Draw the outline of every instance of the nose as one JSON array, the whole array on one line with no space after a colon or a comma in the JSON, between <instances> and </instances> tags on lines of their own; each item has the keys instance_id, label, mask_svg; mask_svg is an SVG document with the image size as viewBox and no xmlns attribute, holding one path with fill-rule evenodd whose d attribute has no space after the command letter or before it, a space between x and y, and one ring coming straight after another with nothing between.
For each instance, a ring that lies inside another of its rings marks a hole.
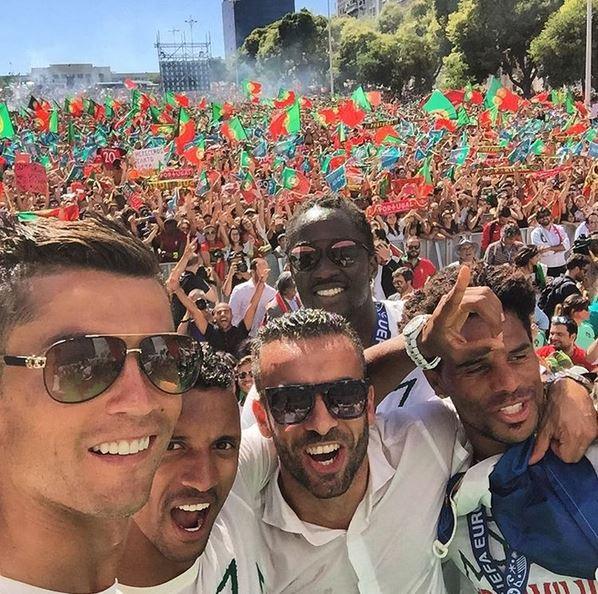
<instances>
[{"instance_id":1,"label":"nose","mask_svg":"<svg viewBox=\"0 0 598 594\"><path fill-rule=\"evenodd\" d=\"M160 408L160 401L162 397L177 398L177 396L168 395L161 392L153 385L140 369L136 353L131 353L127 355L124 367L114 384L108 388L106 395L110 397L107 402L106 409L109 414L126 414L130 416L145 416Z\"/></svg>"},{"instance_id":2,"label":"nose","mask_svg":"<svg viewBox=\"0 0 598 594\"><path fill-rule=\"evenodd\" d=\"M206 492L218 485L219 479L218 467L215 461L215 457L211 451L202 451L193 456L186 457L181 477L182 484L186 487L192 488L199 491Z\"/></svg>"},{"instance_id":3,"label":"nose","mask_svg":"<svg viewBox=\"0 0 598 594\"><path fill-rule=\"evenodd\" d=\"M494 392L498 393L502 392L507 393L512 393L516 392L520 385L520 379L518 374L508 362L506 359L495 366L491 379L491 387Z\"/></svg>"},{"instance_id":4,"label":"nose","mask_svg":"<svg viewBox=\"0 0 598 594\"><path fill-rule=\"evenodd\" d=\"M308 430L314 431L323 436L328 434L330 430L338 425L338 420L330 414L320 394L317 394L315 400L314 407L305 423L305 428Z\"/></svg>"}]
</instances>

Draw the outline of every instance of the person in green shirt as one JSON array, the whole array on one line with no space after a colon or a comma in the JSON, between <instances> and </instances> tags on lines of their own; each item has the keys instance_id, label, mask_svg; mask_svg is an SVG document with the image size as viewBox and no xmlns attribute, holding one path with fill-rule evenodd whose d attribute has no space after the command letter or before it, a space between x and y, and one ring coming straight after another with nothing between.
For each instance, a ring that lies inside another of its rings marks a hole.
<instances>
[{"instance_id":1,"label":"person in green shirt","mask_svg":"<svg viewBox=\"0 0 598 594\"><path fill-rule=\"evenodd\" d=\"M564 316L570 318L576 322L578 326L577 338L575 344L579 347L585 350L595 341L595 335L593 327L589 322L590 314L589 309L590 301L581 295L574 294L567 297L562 304L558 305L555 310L555 314Z\"/></svg>"}]
</instances>

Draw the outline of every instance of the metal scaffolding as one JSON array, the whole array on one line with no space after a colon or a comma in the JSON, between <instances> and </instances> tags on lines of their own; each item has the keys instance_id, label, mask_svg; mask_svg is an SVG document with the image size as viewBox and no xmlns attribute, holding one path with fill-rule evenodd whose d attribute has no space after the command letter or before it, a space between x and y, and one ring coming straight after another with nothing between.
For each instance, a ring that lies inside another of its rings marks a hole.
<instances>
[{"instance_id":1,"label":"metal scaffolding","mask_svg":"<svg viewBox=\"0 0 598 594\"><path fill-rule=\"evenodd\" d=\"M157 49L162 88L164 92L173 91L173 92L208 91L210 87L210 74L211 42L209 38L204 42L194 42L191 36L191 41L187 42L184 35L177 41L175 37L176 30L172 30L174 41L169 43L160 41L160 32L158 32L155 45Z\"/></svg>"}]
</instances>

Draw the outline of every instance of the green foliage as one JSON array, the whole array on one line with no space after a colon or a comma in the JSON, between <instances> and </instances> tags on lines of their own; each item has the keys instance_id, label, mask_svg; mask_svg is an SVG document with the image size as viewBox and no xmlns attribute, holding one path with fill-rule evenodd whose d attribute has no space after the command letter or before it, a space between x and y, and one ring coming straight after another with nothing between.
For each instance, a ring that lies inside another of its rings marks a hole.
<instances>
[{"instance_id":1,"label":"green foliage","mask_svg":"<svg viewBox=\"0 0 598 594\"><path fill-rule=\"evenodd\" d=\"M529 52L530 43L542 30L550 15L561 6L563 0L460 0L457 11L448 18L447 35L455 48L462 53L471 72L477 81L482 82L490 73L497 73L499 67L526 96L530 96L532 83L537 73L537 68L530 57Z\"/></svg>"},{"instance_id":2,"label":"green foliage","mask_svg":"<svg viewBox=\"0 0 598 594\"><path fill-rule=\"evenodd\" d=\"M530 55L540 68L540 75L546 78L552 86L560 86L566 84L574 84L582 80L584 76L585 54L586 6L586 0L565 0L563 6L549 18L541 34L532 41L530 48ZM593 0L593 44L592 53L594 57L598 56L598 0Z\"/></svg>"},{"instance_id":3,"label":"green foliage","mask_svg":"<svg viewBox=\"0 0 598 594\"><path fill-rule=\"evenodd\" d=\"M456 89L465 87L469 83L475 82L462 53L454 49L449 55L444 58L438 81L438 85L442 88L452 88Z\"/></svg>"},{"instance_id":4,"label":"green foliage","mask_svg":"<svg viewBox=\"0 0 598 594\"><path fill-rule=\"evenodd\" d=\"M387 2L384 6L380 14L377 26L379 31L382 33L394 33L403 22L405 15L405 7L401 4L397 2Z\"/></svg>"}]
</instances>

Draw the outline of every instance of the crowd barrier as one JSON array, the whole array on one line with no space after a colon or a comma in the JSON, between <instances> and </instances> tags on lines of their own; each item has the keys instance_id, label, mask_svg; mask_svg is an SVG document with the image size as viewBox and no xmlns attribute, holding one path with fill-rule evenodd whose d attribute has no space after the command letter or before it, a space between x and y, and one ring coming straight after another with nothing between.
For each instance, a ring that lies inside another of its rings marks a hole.
<instances>
[{"instance_id":1,"label":"crowd barrier","mask_svg":"<svg viewBox=\"0 0 598 594\"><path fill-rule=\"evenodd\" d=\"M437 240L421 239L421 257L429 259L438 269L448 265L458 260L456 248L463 234L451 239L441 239ZM572 245L577 225L572 223L563 223L562 225L566 232ZM467 236L477 247L477 253L479 253L482 237L482 233L469 233ZM533 227L521 229L522 241L527 244L531 243L531 233ZM396 246L404 252L404 245L400 242L395 242Z\"/></svg>"}]
</instances>

